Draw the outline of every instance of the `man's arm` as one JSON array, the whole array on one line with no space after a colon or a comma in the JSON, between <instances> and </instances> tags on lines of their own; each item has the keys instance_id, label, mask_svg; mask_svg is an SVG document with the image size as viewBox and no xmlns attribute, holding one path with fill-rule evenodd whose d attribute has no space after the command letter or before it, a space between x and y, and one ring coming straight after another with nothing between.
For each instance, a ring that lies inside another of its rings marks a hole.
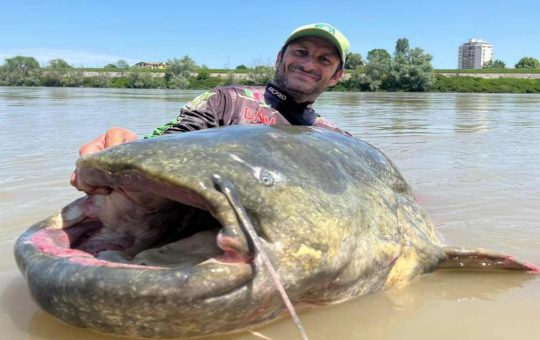
<instances>
[{"instance_id":1,"label":"man's arm","mask_svg":"<svg viewBox=\"0 0 540 340\"><path fill-rule=\"evenodd\" d=\"M184 132L216 127L222 125L228 125L230 121L233 100L229 97L223 98L228 92L218 89L206 92L196 98L181 109L180 114L176 119L155 129L152 133L143 138L151 138L167 134L178 132ZM79 155L91 154L116 145L136 140L139 137L133 132L124 128L111 128L108 131L82 146L79 151ZM112 190L109 188L93 187L79 180L75 170L70 179L71 184L79 190L91 194L108 194ZM225 122L222 117L228 117Z\"/></svg>"},{"instance_id":2,"label":"man's arm","mask_svg":"<svg viewBox=\"0 0 540 340\"><path fill-rule=\"evenodd\" d=\"M151 134L145 136L144 138L152 138L163 135L180 132L185 132L217 127L223 125L228 125L222 118L231 115L231 108L226 104L231 101L225 98L226 93L220 89L216 89L204 93L182 107L177 118L153 130Z\"/></svg>"}]
</instances>

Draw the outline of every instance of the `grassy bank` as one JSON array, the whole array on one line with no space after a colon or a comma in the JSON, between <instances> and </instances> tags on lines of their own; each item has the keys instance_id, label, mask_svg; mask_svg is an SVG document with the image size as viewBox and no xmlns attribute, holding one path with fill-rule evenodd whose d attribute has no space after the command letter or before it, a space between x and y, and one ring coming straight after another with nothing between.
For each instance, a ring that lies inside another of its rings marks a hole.
<instances>
[{"instance_id":1,"label":"grassy bank","mask_svg":"<svg viewBox=\"0 0 540 340\"><path fill-rule=\"evenodd\" d=\"M0 74L0 85L11 86L86 87L117 88L164 88L197 89L203 90L234 83L244 85L262 85L273 78L273 67L262 67L257 69L248 69L236 70L200 68L184 76L167 76L166 70L137 68L124 69L112 68L71 68L62 70L40 69L25 73L5 72ZM433 82L429 87L429 92L496 93L540 93L540 79L511 78L512 74L540 74L540 69L502 69L458 70L434 70ZM346 75L332 90L337 91L368 91L373 90L364 79L362 69L351 71L347 70ZM493 78L482 77L493 73ZM509 74L508 78L503 76Z\"/></svg>"},{"instance_id":2,"label":"grassy bank","mask_svg":"<svg viewBox=\"0 0 540 340\"><path fill-rule=\"evenodd\" d=\"M438 69L434 70L435 74L445 73L446 74L540 74L540 69L524 69L526 68L518 69L508 69L503 69Z\"/></svg>"},{"instance_id":3,"label":"grassy bank","mask_svg":"<svg viewBox=\"0 0 540 340\"><path fill-rule=\"evenodd\" d=\"M501 78L489 79L477 77L451 77L436 75L436 80L430 92L449 92L472 93L540 93L540 79Z\"/></svg>"},{"instance_id":4,"label":"grassy bank","mask_svg":"<svg viewBox=\"0 0 540 340\"><path fill-rule=\"evenodd\" d=\"M432 71L436 74L508 74L540 74L540 69L436 69ZM231 73L236 74L248 74L252 69L201 69L212 74L227 74ZM74 68L74 70L81 72L126 72L129 70L116 68ZM158 73L165 73L166 69L137 68L137 72ZM344 73L350 74L356 71L347 69Z\"/></svg>"}]
</instances>

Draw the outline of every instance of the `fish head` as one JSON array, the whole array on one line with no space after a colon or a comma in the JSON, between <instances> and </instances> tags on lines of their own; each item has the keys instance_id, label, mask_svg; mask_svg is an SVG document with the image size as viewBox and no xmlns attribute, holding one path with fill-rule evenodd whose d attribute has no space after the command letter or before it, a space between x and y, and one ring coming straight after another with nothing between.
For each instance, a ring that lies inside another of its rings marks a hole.
<instances>
[{"instance_id":1,"label":"fish head","mask_svg":"<svg viewBox=\"0 0 540 340\"><path fill-rule=\"evenodd\" d=\"M167 136L125 144L80 159L77 164L80 179L94 186L106 186L122 192L133 203L153 210L152 203L164 204L171 201L206 211L219 222L218 244L229 258L249 260L256 257L257 253L238 218L235 208L216 187L215 176L225 179L236 193L242 206L282 275L287 285L306 287L309 281L319 282L318 272L327 277L330 270L339 271L346 262L355 230L349 222L362 210L346 202L353 193L350 189L351 177L361 175L358 168L348 167L347 152L335 145L335 138L348 139L330 132L304 127L237 127L211 129L185 134ZM260 284L266 287L269 278L265 277ZM365 172L364 179L371 175ZM323 144L320 139L327 139ZM108 210L102 209L101 214Z\"/></svg>"}]
</instances>

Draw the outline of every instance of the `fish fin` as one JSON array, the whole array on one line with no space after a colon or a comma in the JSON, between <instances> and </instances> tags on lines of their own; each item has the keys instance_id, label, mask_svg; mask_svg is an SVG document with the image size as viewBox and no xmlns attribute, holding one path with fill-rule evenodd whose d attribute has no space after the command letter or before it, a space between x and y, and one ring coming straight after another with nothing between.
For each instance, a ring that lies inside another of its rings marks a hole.
<instances>
[{"instance_id":1,"label":"fish fin","mask_svg":"<svg viewBox=\"0 0 540 340\"><path fill-rule=\"evenodd\" d=\"M520 261L512 256L479 248L473 249L467 249L455 247L444 247L445 258L438 264L438 269L451 269L474 270L512 270L536 273L540 273L540 268L532 263Z\"/></svg>"}]
</instances>

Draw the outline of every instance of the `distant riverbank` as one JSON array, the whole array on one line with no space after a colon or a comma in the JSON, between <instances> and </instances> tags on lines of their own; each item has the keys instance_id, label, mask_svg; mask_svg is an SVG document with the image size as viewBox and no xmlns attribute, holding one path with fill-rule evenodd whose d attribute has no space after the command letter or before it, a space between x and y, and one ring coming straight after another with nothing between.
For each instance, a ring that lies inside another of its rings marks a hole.
<instances>
[{"instance_id":1,"label":"distant riverbank","mask_svg":"<svg viewBox=\"0 0 540 340\"><path fill-rule=\"evenodd\" d=\"M156 70L136 68L117 69L81 68L68 68L61 70L52 70L45 68L35 72L16 77L6 74L0 77L0 85L7 86L36 86L69 87L122 88L164 88L197 89L203 90L230 84L251 85L264 85L273 78L273 68L269 66L262 66L251 69L234 70L201 68L194 72L189 72L180 77L175 77L171 79L165 70ZM427 92L493 93L540 93L540 69L482 69L480 70L433 70L433 81ZM354 70L347 70L343 78L331 91L341 92L349 92L370 91L370 88L362 83L363 72L361 68Z\"/></svg>"},{"instance_id":2,"label":"distant riverbank","mask_svg":"<svg viewBox=\"0 0 540 340\"><path fill-rule=\"evenodd\" d=\"M470 73L449 75L445 73L437 73L436 80L430 92L478 93L540 93L540 73L526 74L508 73L504 74L498 73Z\"/></svg>"},{"instance_id":3,"label":"distant riverbank","mask_svg":"<svg viewBox=\"0 0 540 340\"><path fill-rule=\"evenodd\" d=\"M433 72L437 75L448 77L475 77L487 79L507 78L526 79L540 79L540 70L537 72L531 72L530 70L527 72L503 72L499 70L496 72L468 72L465 70L436 70ZM241 72L229 70L224 70L218 69L216 70L208 70L208 76L212 77L225 78L232 75L235 79L246 79L251 75L247 72ZM127 73L126 71L105 71L98 69L82 69L82 75L88 77L93 77L103 75L113 78L118 77L125 77ZM166 72L146 71L146 73L158 78L164 77ZM344 78L350 77L352 72L346 72ZM199 73L193 72L190 75L195 78Z\"/></svg>"}]
</instances>

